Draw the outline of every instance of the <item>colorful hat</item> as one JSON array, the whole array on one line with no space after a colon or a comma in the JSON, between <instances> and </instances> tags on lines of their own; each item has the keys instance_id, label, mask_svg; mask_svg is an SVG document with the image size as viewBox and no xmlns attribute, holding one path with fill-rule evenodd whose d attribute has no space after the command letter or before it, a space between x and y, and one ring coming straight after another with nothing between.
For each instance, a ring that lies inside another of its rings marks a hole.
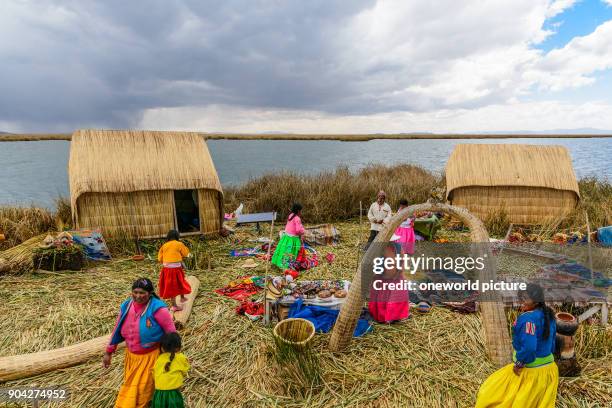
<instances>
[{"instance_id":1,"label":"colorful hat","mask_svg":"<svg viewBox=\"0 0 612 408\"><path fill-rule=\"evenodd\" d=\"M422 301L417 304L417 310L421 313L426 313L430 311L431 309L431 305L428 303L424 301Z\"/></svg>"}]
</instances>

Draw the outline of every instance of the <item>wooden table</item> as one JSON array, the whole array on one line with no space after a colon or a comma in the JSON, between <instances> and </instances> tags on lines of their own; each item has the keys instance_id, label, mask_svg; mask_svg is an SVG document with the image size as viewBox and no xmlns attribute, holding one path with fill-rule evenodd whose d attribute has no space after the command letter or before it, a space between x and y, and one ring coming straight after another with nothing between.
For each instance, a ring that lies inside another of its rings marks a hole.
<instances>
[{"instance_id":1,"label":"wooden table","mask_svg":"<svg viewBox=\"0 0 612 408\"><path fill-rule=\"evenodd\" d=\"M245 224L251 224L256 223L256 228L258 233L261 233L260 225L259 224L263 222L272 222L276 220L277 212L267 212L263 213L259 213L245 214L238 215L236 222L236 227Z\"/></svg>"}]
</instances>

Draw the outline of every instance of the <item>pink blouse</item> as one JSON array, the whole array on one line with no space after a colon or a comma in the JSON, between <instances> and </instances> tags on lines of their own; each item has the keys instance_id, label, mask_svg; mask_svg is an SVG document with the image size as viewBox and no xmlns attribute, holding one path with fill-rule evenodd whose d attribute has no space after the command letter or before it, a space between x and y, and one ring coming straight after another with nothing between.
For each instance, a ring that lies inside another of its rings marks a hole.
<instances>
[{"instance_id":1,"label":"pink blouse","mask_svg":"<svg viewBox=\"0 0 612 408\"><path fill-rule=\"evenodd\" d=\"M288 220L285 228L285 232L290 235L294 236L298 236L303 234L305 230L302 224L299 216L295 215L291 220Z\"/></svg>"},{"instance_id":2,"label":"pink blouse","mask_svg":"<svg viewBox=\"0 0 612 408\"><path fill-rule=\"evenodd\" d=\"M132 305L128 311L127 315L121 328L121 334L124 338L129 351L135 354L146 354L156 349L155 347L145 348L141 347L139 328L140 315L144 310L146 304L139 304L132 301ZM165 333L175 332L176 328L168 308L162 307L153 314L154 319L158 323ZM110 353L114 353L117 347L116 345L108 345L106 351ZM119 314L115 326L115 330L119 322L120 315Z\"/></svg>"}]
</instances>

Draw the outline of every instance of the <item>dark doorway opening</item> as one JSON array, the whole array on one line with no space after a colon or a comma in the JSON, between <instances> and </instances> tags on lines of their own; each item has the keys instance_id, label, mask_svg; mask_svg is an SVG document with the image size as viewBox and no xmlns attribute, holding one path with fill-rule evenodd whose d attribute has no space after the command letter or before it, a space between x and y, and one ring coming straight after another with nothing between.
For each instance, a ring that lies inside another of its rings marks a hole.
<instances>
[{"instance_id":1,"label":"dark doorway opening","mask_svg":"<svg viewBox=\"0 0 612 408\"><path fill-rule=\"evenodd\" d=\"M197 190L175 190L174 195L176 214L177 224L179 232L196 232L200 231L200 225L198 201L198 197Z\"/></svg>"}]
</instances>

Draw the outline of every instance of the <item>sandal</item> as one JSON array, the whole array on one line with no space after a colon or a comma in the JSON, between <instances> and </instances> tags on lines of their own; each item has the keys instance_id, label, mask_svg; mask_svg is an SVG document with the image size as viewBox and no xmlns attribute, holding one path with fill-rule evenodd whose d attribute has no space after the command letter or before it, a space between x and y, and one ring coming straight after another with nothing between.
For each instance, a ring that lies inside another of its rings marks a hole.
<instances>
[{"instance_id":1,"label":"sandal","mask_svg":"<svg viewBox=\"0 0 612 408\"><path fill-rule=\"evenodd\" d=\"M182 307L177 305L178 306L173 306L169 309L174 312L181 311L184 309Z\"/></svg>"}]
</instances>

